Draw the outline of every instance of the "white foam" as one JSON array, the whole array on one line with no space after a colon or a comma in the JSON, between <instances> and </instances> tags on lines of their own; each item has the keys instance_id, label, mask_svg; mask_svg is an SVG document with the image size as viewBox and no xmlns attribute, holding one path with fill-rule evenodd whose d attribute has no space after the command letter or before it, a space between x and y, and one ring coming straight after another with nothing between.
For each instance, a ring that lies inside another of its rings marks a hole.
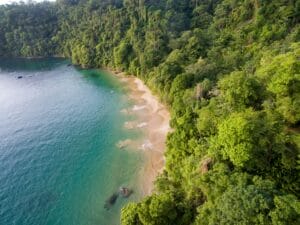
<instances>
[{"instance_id":1,"label":"white foam","mask_svg":"<svg viewBox=\"0 0 300 225\"><path fill-rule=\"evenodd\" d=\"M144 140L146 141L142 144L142 147L141 145L142 150L151 150L153 147L152 143L148 140Z\"/></svg>"},{"instance_id":2,"label":"white foam","mask_svg":"<svg viewBox=\"0 0 300 225\"><path fill-rule=\"evenodd\" d=\"M127 147L128 147L128 144L129 146L132 141L129 139L125 139L127 140L122 140L117 143L116 146L121 149L123 149Z\"/></svg>"},{"instance_id":3,"label":"white foam","mask_svg":"<svg viewBox=\"0 0 300 225\"><path fill-rule=\"evenodd\" d=\"M128 121L124 123L124 127L127 129L132 129L136 126L135 125L133 121Z\"/></svg>"},{"instance_id":4,"label":"white foam","mask_svg":"<svg viewBox=\"0 0 300 225\"><path fill-rule=\"evenodd\" d=\"M144 105L140 106L136 105L134 105L132 109L134 111L138 111L143 109L147 107Z\"/></svg>"},{"instance_id":5,"label":"white foam","mask_svg":"<svg viewBox=\"0 0 300 225\"><path fill-rule=\"evenodd\" d=\"M137 128L142 128L148 125L146 122L143 122L139 124L138 123Z\"/></svg>"}]
</instances>

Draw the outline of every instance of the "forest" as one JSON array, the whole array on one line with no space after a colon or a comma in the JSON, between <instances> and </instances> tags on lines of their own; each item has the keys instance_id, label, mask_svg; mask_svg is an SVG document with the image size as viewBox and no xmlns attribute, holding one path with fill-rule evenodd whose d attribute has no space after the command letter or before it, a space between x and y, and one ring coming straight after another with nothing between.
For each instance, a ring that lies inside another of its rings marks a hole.
<instances>
[{"instance_id":1,"label":"forest","mask_svg":"<svg viewBox=\"0 0 300 225\"><path fill-rule=\"evenodd\" d=\"M12 4L0 6L0 57L40 57L57 56L71 59L72 63L87 68L110 68L137 76L145 82L151 89L170 108L172 133L168 134L165 169L155 182L155 192L138 203L130 203L122 209L121 224L126 225L279 225L300 225L300 0L58 0L54 2Z\"/></svg>"}]
</instances>

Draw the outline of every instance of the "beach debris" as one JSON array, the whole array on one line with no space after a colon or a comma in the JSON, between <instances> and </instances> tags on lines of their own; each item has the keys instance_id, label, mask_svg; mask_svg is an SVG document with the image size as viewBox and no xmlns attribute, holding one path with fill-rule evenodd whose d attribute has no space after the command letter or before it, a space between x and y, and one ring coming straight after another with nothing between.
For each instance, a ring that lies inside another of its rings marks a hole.
<instances>
[{"instance_id":1,"label":"beach debris","mask_svg":"<svg viewBox=\"0 0 300 225\"><path fill-rule=\"evenodd\" d=\"M18 76L17 79L22 79L24 77L22 76Z\"/></svg>"},{"instance_id":2,"label":"beach debris","mask_svg":"<svg viewBox=\"0 0 300 225\"><path fill-rule=\"evenodd\" d=\"M130 139L126 139L126 140L119 141L117 144L117 146L119 149L123 149L127 147L127 146L131 144L132 141Z\"/></svg>"},{"instance_id":3,"label":"beach debris","mask_svg":"<svg viewBox=\"0 0 300 225\"><path fill-rule=\"evenodd\" d=\"M118 197L119 197L119 193L117 192L114 193L105 201L104 208L108 210L115 204Z\"/></svg>"},{"instance_id":4,"label":"beach debris","mask_svg":"<svg viewBox=\"0 0 300 225\"><path fill-rule=\"evenodd\" d=\"M127 198L134 192L130 189L125 187L121 187L120 186L119 193L123 198Z\"/></svg>"}]
</instances>

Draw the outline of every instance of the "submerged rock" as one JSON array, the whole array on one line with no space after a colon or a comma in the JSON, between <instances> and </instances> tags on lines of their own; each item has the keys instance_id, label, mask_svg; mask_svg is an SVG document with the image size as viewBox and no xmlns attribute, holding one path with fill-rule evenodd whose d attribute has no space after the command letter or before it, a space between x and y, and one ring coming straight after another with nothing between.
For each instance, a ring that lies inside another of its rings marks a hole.
<instances>
[{"instance_id":1,"label":"submerged rock","mask_svg":"<svg viewBox=\"0 0 300 225\"><path fill-rule=\"evenodd\" d=\"M22 76L18 76L17 79L22 79L24 77Z\"/></svg>"},{"instance_id":2,"label":"submerged rock","mask_svg":"<svg viewBox=\"0 0 300 225\"><path fill-rule=\"evenodd\" d=\"M125 187L121 187L120 186L119 191L118 191L114 193L105 201L104 208L108 210L115 204L119 196L122 196L124 198L128 198L133 192L134 191L130 189Z\"/></svg>"},{"instance_id":3,"label":"submerged rock","mask_svg":"<svg viewBox=\"0 0 300 225\"><path fill-rule=\"evenodd\" d=\"M129 147L127 146L131 144L131 140L129 139L125 139L127 140L119 141L116 146L120 149L125 149L123 148Z\"/></svg>"},{"instance_id":4,"label":"submerged rock","mask_svg":"<svg viewBox=\"0 0 300 225\"><path fill-rule=\"evenodd\" d=\"M119 193L115 192L117 193L113 193L105 202L104 208L108 210L114 205L119 195Z\"/></svg>"}]
</instances>

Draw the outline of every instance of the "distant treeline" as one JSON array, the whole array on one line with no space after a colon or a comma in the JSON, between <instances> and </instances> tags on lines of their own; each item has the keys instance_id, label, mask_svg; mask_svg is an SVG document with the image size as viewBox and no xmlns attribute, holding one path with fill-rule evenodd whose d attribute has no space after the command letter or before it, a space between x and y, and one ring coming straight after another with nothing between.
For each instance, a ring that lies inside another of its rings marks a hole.
<instances>
[{"instance_id":1,"label":"distant treeline","mask_svg":"<svg viewBox=\"0 0 300 225\"><path fill-rule=\"evenodd\" d=\"M139 203L129 203L122 211L121 221L123 225L261 225L300 225L300 134L300 0L295 0L60 0L55 3L21 4L0 6L0 56L63 56L72 59L72 63L87 67L108 67L124 71L139 77L170 107L172 116L171 125L174 131L168 135L166 154L166 166L162 175L156 180L156 192Z\"/></svg>"}]
</instances>

